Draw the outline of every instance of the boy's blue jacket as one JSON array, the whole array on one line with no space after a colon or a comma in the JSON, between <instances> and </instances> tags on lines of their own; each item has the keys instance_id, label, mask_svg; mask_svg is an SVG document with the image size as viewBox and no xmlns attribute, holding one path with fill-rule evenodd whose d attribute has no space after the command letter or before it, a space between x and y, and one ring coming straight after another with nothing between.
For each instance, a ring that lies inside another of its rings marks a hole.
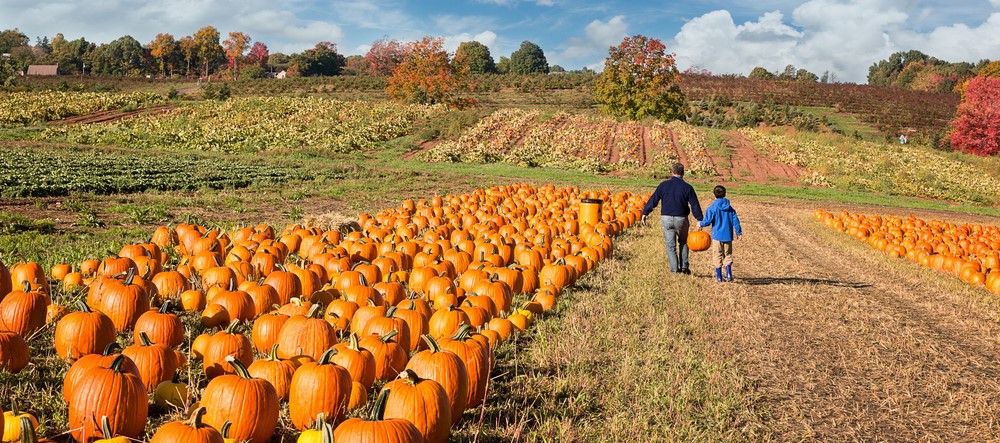
<instances>
[{"instance_id":1,"label":"boy's blue jacket","mask_svg":"<svg viewBox=\"0 0 1000 443\"><path fill-rule=\"evenodd\" d=\"M711 238L721 242L732 242L734 237L733 232L735 230L736 235L742 235L740 223L736 211L732 208L728 199L724 198L717 198L706 210L704 218L699 224L701 227L712 226Z\"/></svg>"}]
</instances>

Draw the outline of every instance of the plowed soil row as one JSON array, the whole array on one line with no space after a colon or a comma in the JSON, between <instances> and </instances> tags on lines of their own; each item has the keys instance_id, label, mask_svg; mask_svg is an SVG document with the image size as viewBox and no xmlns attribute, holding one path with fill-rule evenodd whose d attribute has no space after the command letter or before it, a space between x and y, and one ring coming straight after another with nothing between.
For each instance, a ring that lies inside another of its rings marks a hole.
<instances>
[{"instance_id":1,"label":"plowed soil row","mask_svg":"<svg viewBox=\"0 0 1000 443\"><path fill-rule=\"evenodd\" d=\"M85 124L108 122L120 120L129 117L139 115L156 115L166 113L178 108L177 106L169 105L161 105L132 111L110 110L72 117L60 120L49 122L50 125Z\"/></svg>"}]
</instances>

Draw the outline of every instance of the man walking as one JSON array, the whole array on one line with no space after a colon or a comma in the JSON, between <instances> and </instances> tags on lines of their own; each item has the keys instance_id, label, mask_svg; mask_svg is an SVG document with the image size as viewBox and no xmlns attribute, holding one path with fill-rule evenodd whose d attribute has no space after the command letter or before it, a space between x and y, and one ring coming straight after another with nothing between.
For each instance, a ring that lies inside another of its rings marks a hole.
<instances>
[{"instance_id":1,"label":"man walking","mask_svg":"<svg viewBox=\"0 0 1000 443\"><path fill-rule=\"evenodd\" d=\"M692 186L683 180L684 172L684 166L680 163L674 163L671 168L672 177L660 183L646 204L642 212L642 221L645 225L648 216L659 203L661 207L661 225L665 239L668 262L672 273L679 273L690 274L688 256L687 238L689 227L688 215L692 214L699 223L704 217L696 194Z\"/></svg>"}]
</instances>

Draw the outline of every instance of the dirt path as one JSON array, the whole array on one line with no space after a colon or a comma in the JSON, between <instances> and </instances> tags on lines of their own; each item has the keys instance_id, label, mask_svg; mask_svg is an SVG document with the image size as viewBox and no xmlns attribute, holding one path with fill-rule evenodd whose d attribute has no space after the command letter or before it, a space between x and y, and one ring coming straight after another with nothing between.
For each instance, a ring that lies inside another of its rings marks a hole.
<instances>
[{"instance_id":1,"label":"dirt path","mask_svg":"<svg viewBox=\"0 0 1000 443\"><path fill-rule=\"evenodd\" d=\"M799 184L799 179L803 171L787 164L774 161L759 153L748 139L736 131L731 131L726 134L726 143L730 148L730 156L726 158L716 155L712 159L717 171L724 180L738 180L763 183L774 182L785 184ZM728 168L722 167L729 164Z\"/></svg>"},{"instance_id":2,"label":"dirt path","mask_svg":"<svg viewBox=\"0 0 1000 443\"><path fill-rule=\"evenodd\" d=\"M161 105L132 111L110 110L66 118L66 119L49 122L49 125L82 124L89 124L116 121L129 117L139 115L154 115L163 114L171 111L177 109L177 106L171 105Z\"/></svg>"},{"instance_id":3,"label":"dirt path","mask_svg":"<svg viewBox=\"0 0 1000 443\"><path fill-rule=\"evenodd\" d=\"M812 220L810 209L801 204L736 204L749 237L735 245L739 284L709 286L705 303L720 322L714 346L731 356L757 390L763 407L769 411L773 429L780 440L857 441L995 441L1000 439L1000 330L1000 310L984 291L962 285L955 278L924 269L903 260L893 260ZM695 253L691 267L707 271L707 256Z\"/></svg>"}]
</instances>

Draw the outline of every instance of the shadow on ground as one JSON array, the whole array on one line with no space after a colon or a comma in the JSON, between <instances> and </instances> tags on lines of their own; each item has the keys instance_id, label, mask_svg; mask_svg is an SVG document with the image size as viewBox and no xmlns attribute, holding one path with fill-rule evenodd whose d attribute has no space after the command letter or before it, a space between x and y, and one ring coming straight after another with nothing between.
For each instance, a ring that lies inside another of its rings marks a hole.
<instances>
[{"instance_id":1,"label":"shadow on ground","mask_svg":"<svg viewBox=\"0 0 1000 443\"><path fill-rule=\"evenodd\" d=\"M749 278L742 278L736 279L741 283L754 286L763 285L769 285L788 284L795 285L799 284L808 285L820 285L858 289L871 287L871 285L866 283L855 282L825 279L810 278L792 277L753 277Z\"/></svg>"}]
</instances>

